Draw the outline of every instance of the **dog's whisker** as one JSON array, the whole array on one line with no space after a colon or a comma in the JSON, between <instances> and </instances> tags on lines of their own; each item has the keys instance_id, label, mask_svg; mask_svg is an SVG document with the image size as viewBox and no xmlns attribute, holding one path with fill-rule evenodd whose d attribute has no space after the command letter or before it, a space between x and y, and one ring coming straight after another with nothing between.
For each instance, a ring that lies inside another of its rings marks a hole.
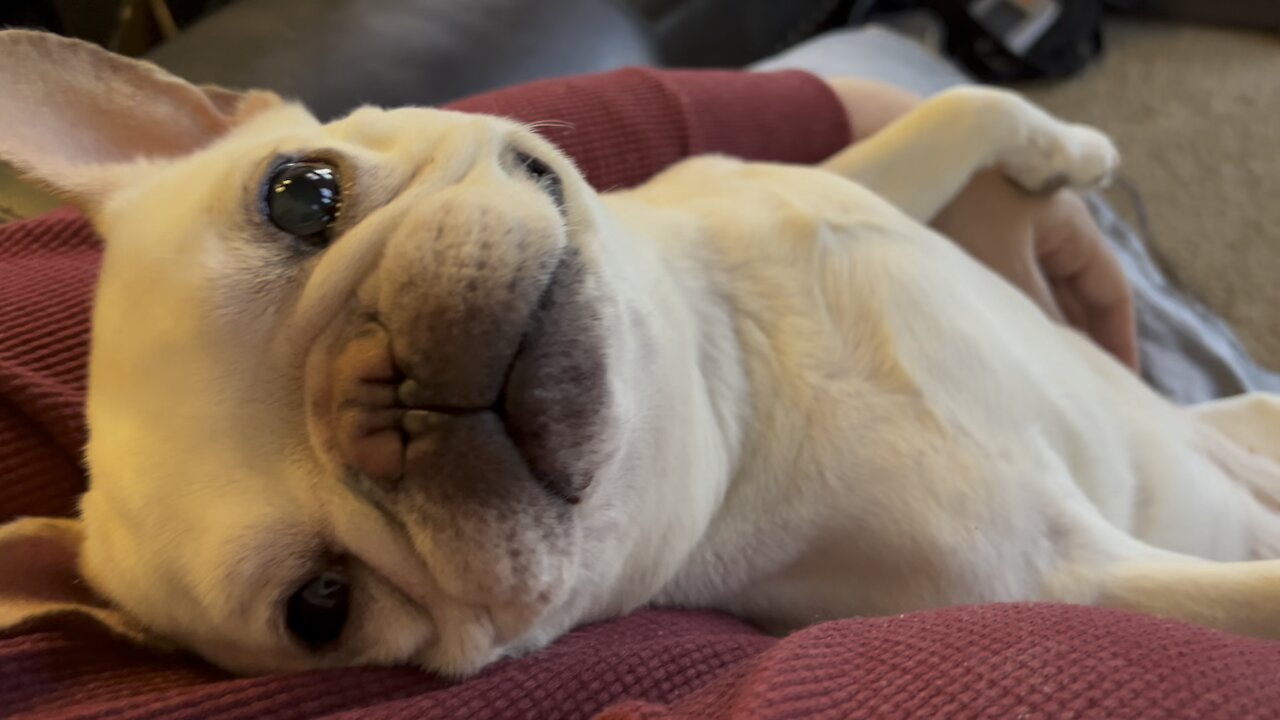
<instances>
[{"instance_id":1,"label":"dog's whisker","mask_svg":"<svg viewBox=\"0 0 1280 720\"><path fill-rule=\"evenodd\" d=\"M567 121L557 120L542 120L524 124L523 128L536 132L542 129L559 129L571 132L576 131L576 124Z\"/></svg>"}]
</instances>

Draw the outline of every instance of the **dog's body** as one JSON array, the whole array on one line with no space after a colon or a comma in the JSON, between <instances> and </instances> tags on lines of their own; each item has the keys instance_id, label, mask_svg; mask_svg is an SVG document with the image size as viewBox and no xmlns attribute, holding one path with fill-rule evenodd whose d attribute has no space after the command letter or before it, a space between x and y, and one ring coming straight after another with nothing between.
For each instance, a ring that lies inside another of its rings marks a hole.
<instances>
[{"instance_id":1,"label":"dog's body","mask_svg":"<svg viewBox=\"0 0 1280 720\"><path fill-rule=\"evenodd\" d=\"M1033 304L953 246L859 186L801 168L695 158L636 191L604 200L638 245L659 248L650 295L671 298L658 312L687 353L662 386L706 403L702 414L673 409L660 415L680 438L698 438L698 454L720 462L699 468L684 454L660 464L672 504L646 523L676 522L655 534L678 539L680 568L656 595L664 603L727 608L784 631L825 619L964 603L1038 599L1095 603L1110 563L1170 559L1165 550L1222 561L1280 557L1280 475L1276 465L1225 439L1199 417L1164 401L1081 335L1049 322ZM923 220L936 210L912 164L878 167L878 151L897 164L906 152L933 159L934 181L946 186L948 166L968 175L969 160L952 156L984 148L1002 161L1035 165L1035 145L1065 144L1051 173L1076 173L1080 183L1109 150L1095 138L1058 126L1011 98L969 90L937 100L884 142L909 141L914 148L854 148L826 164L855 181L910 188L898 206L924 201ZM1280 407L1257 396L1239 406L1251 427L1280 432ZM982 130L955 122L965 112L982 114ZM681 536L691 508L700 508L690 542ZM692 367L705 382L680 383L680 371Z\"/></svg>"},{"instance_id":2,"label":"dog's body","mask_svg":"<svg viewBox=\"0 0 1280 720\"><path fill-rule=\"evenodd\" d=\"M89 407L91 491L84 497L82 567L91 584L150 631L182 641L221 665L246 673L330 665L410 662L465 674L502 655L539 648L574 626L652 603L727 609L782 631L820 620L978 602L1046 599L1143 610L1263 636L1280 636L1280 561L1239 562L1280 556L1280 404L1260 396L1188 412L1170 405L1082 337L1052 323L1026 298L924 225L978 169L995 164L1032 190L1062 179L1079 188L1103 179L1116 164L1111 145L1094 131L1060 123L1010 94L971 88L945 94L818 169L703 158L687 161L635 190L598 197L556 151L527 130L497 119L427 110L363 111L323 127L296 105L212 96L226 126L150 165L126 164L118 151L87 170L30 139L0 148L23 167L83 196L108 243L96 310ZM342 174L334 234L299 247L259 188L301 157ZM196 88L164 86L173 107L207 110ZM43 41L17 32L0 45L11 60ZM331 629L324 601L341 596L344 617Z\"/></svg>"}]
</instances>

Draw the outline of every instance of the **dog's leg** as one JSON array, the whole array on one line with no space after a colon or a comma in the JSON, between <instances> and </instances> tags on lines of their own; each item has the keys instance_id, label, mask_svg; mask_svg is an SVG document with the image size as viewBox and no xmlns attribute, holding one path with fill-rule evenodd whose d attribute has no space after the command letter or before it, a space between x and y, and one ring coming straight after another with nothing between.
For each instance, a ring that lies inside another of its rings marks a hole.
<instances>
[{"instance_id":1,"label":"dog's leg","mask_svg":"<svg viewBox=\"0 0 1280 720\"><path fill-rule=\"evenodd\" d=\"M926 223L957 194L977 171L999 165L1013 181L1032 192L1046 192L1065 186L1083 188L1106 183L1118 163L1118 154L1109 139L1095 129L1060 121L1014 93L985 87L964 87L944 92L924 103L872 137L848 148L825 162L822 167L862 184L916 219Z\"/></svg>"},{"instance_id":2,"label":"dog's leg","mask_svg":"<svg viewBox=\"0 0 1280 720\"><path fill-rule=\"evenodd\" d=\"M1191 408L1191 412L1200 419L1251 452L1269 458L1280 465L1280 395L1255 392L1200 404Z\"/></svg>"},{"instance_id":3,"label":"dog's leg","mask_svg":"<svg viewBox=\"0 0 1280 720\"><path fill-rule=\"evenodd\" d=\"M1117 563L1107 569L1094 602L1098 606L1146 613L1208 626L1240 634L1271 639L1280 639L1280 560L1220 563L1189 559L1182 561L1145 561Z\"/></svg>"},{"instance_id":4,"label":"dog's leg","mask_svg":"<svg viewBox=\"0 0 1280 720\"><path fill-rule=\"evenodd\" d=\"M1267 559L1247 561L1219 562L1165 550L1140 541L1107 522L1093 507L1083 508L1073 522L1066 522L1069 548L1060 567L1042 586L1042 599L1091 605L1155 615L1256 637L1280 639L1280 560Z\"/></svg>"},{"instance_id":5,"label":"dog's leg","mask_svg":"<svg viewBox=\"0 0 1280 720\"><path fill-rule=\"evenodd\" d=\"M1253 554L1258 557L1280 558L1280 396L1263 393L1251 393L1205 403L1191 408L1191 414L1213 430L1205 438L1205 449L1215 463L1248 492L1259 505L1253 543Z\"/></svg>"}]
</instances>

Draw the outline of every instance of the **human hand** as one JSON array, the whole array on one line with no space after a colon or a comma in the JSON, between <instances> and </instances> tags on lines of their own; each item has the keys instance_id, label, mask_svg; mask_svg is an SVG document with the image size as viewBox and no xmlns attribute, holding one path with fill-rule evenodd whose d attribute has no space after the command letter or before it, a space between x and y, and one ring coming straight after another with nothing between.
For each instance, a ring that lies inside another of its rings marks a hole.
<instances>
[{"instance_id":1,"label":"human hand","mask_svg":"<svg viewBox=\"0 0 1280 720\"><path fill-rule=\"evenodd\" d=\"M1109 247L1080 197L1067 190L1047 196L1035 196L1017 187L996 169L981 172L933 221L933 226L1028 295L1054 319L1074 325L1135 371L1139 362L1132 290L1113 250ZM900 88L867 79L844 77L825 80L844 107L856 138L863 139L876 133L922 103L923 98Z\"/></svg>"},{"instance_id":2,"label":"human hand","mask_svg":"<svg viewBox=\"0 0 1280 720\"><path fill-rule=\"evenodd\" d=\"M1078 328L1132 369L1138 369L1139 362L1132 290L1114 251L1110 248L1079 195L1065 190L1048 196L1034 196L1013 185L997 170L980 173L934 220L933 226L968 251L971 255L1021 289L1053 318Z\"/></svg>"}]
</instances>

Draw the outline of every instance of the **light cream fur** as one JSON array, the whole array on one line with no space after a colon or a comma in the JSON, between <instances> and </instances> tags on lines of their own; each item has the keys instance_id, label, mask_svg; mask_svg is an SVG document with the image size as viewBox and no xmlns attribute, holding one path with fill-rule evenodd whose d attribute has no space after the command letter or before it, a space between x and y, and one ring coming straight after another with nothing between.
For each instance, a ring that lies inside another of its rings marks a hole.
<instances>
[{"instance_id":1,"label":"light cream fur","mask_svg":"<svg viewBox=\"0 0 1280 720\"><path fill-rule=\"evenodd\" d=\"M89 404L91 485L82 505L81 569L91 585L124 616L237 672L256 673L326 666L407 663L463 676L502 656L538 649L577 625L652 604L721 608L785 631L825 619L909 611L960 603L1039 600L1094 604L1155 613L1265 637L1280 637L1280 480L1280 403L1264 396L1188 411L1172 406L1084 338L1049 321L1028 299L924 225L979 169L997 165L1026 188L1102 183L1118 161L1109 140L1091 129L1061 123L1010 93L972 87L943 93L883 132L813 168L696 157L631 191L597 195L557 151L528 130L500 119L423 109L363 110L324 126L295 104L257 100L252 114L219 96L228 120L175 156L130 163L59 153L57 143L0 144L0 154L55 183L77 164L96 163L92 217L107 242L95 313ZM594 306L605 384L588 454L567 458L589 464L592 478L575 506L557 502L531 483L503 485L519 502L503 504L486 495L440 508L423 485L387 492L351 476L311 403L324 387L356 310L386 312L390 304L432 302L473 241L427 263L432 246L478 226L513 241L489 245L493 292L547 271L543 264L506 261L576 252ZM345 183L342 233L324 253L292 260L262 220L258 193L270 158L283 153L339 157ZM352 578L353 616L337 645L315 653L292 641L283 625L281 604L328 552L347 556ZM509 164L512 146L543 158L565 179L565 213ZM60 76L47 72L29 107L4 110L3 122L37 124L58 106ZM24 46L70 56L92 51L48 36L2 33L0 59L20 57ZM0 552L17 552L38 527L32 519L0 531ZM139 66L103 55L96 60L124 84ZM92 134L95 119L59 116L55 126ZM199 90L175 81L162 90L194 101Z\"/></svg>"}]
</instances>

